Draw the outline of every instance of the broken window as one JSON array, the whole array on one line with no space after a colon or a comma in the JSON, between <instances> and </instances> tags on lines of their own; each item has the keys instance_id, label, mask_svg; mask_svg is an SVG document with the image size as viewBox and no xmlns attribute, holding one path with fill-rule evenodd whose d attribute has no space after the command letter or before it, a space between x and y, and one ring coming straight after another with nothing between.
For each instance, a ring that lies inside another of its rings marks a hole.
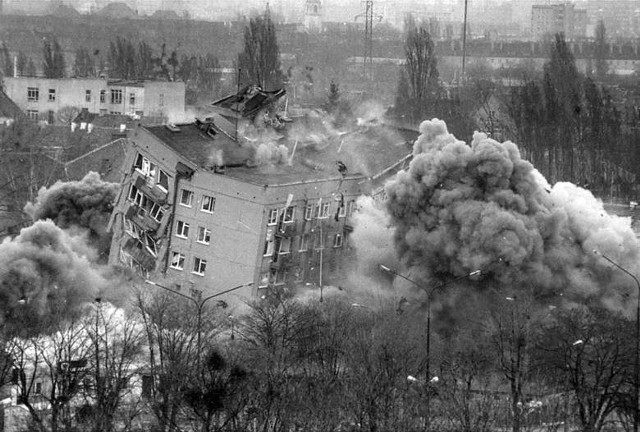
<instances>
[{"instance_id":1,"label":"broken window","mask_svg":"<svg viewBox=\"0 0 640 432\"><path fill-rule=\"evenodd\" d=\"M205 227L201 227L201 225L198 229L198 231L197 242L205 244L209 245L210 241L211 235L211 230L210 230Z\"/></svg>"},{"instance_id":2,"label":"broken window","mask_svg":"<svg viewBox=\"0 0 640 432\"><path fill-rule=\"evenodd\" d=\"M85 102L90 103L92 98L92 94L91 90L85 90Z\"/></svg>"},{"instance_id":3,"label":"broken window","mask_svg":"<svg viewBox=\"0 0 640 432\"><path fill-rule=\"evenodd\" d=\"M189 224L179 220L177 221L176 230L176 236L183 238L188 238L189 230Z\"/></svg>"},{"instance_id":4,"label":"broken window","mask_svg":"<svg viewBox=\"0 0 640 432\"><path fill-rule=\"evenodd\" d=\"M121 89L111 89L111 104L122 104L123 94Z\"/></svg>"},{"instance_id":5,"label":"broken window","mask_svg":"<svg viewBox=\"0 0 640 432\"><path fill-rule=\"evenodd\" d=\"M167 174L162 170L159 170L159 177L158 181L157 186L162 189L166 192L168 192L169 182L169 178Z\"/></svg>"},{"instance_id":6,"label":"broken window","mask_svg":"<svg viewBox=\"0 0 640 432\"><path fill-rule=\"evenodd\" d=\"M136 101L136 97L135 93L130 93L129 98L129 104L131 105L135 105Z\"/></svg>"},{"instance_id":7,"label":"broken window","mask_svg":"<svg viewBox=\"0 0 640 432\"><path fill-rule=\"evenodd\" d=\"M181 270L183 270L184 266L185 259L185 255L182 254L178 252L172 252L172 255L170 267L174 269Z\"/></svg>"},{"instance_id":8,"label":"broken window","mask_svg":"<svg viewBox=\"0 0 640 432\"><path fill-rule=\"evenodd\" d=\"M213 213L215 206L216 198L211 196L205 195L203 195L202 205L201 210L205 212L212 213Z\"/></svg>"},{"instance_id":9,"label":"broken window","mask_svg":"<svg viewBox=\"0 0 640 432\"><path fill-rule=\"evenodd\" d=\"M288 275L288 270L284 269L280 269L276 274L275 279L275 284L277 285L281 285L285 283Z\"/></svg>"},{"instance_id":10,"label":"broken window","mask_svg":"<svg viewBox=\"0 0 640 432\"><path fill-rule=\"evenodd\" d=\"M56 90L54 89L49 89L48 92L48 101L51 102L55 102L56 98Z\"/></svg>"},{"instance_id":11,"label":"broken window","mask_svg":"<svg viewBox=\"0 0 640 432\"><path fill-rule=\"evenodd\" d=\"M165 213L161 206L154 202L150 200L148 200L152 203L151 208L149 213L152 218L158 222L161 222L162 218L163 218Z\"/></svg>"},{"instance_id":12,"label":"broken window","mask_svg":"<svg viewBox=\"0 0 640 432\"><path fill-rule=\"evenodd\" d=\"M28 102L37 102L39 99L39 88L35 87L28 87L27 90L27 98Z\"/></svg>"},{"instance_id":13,"label":"broken window","mask_svg":"<svg viewBox=\"0 0 640 432\"><path fill-rule=\"evenodd\" d=\"M269 256L273 254L274 248L274 241L273 230L269 229L267 231L264 249L263 254L265 256Z\"/></svg>"},{"instance_id":14,"label":"broken window","mask_svg":"<svg viewBox=\"0 0 640 432\"><path fill-rule=\"evenodd\" d=\"M144 237L145 241L145 245L147 249L153 256L157 256L157 249L158 249L156 241L149 235L145 233Z\"/></svg>"},{"instance_id":15,"label":"broken window","mask_svg":"<svg viewBox=\"0 0 640 432\"><path fill-rule=\"evenodd\" d=\"M292 222L294 221L295 215L295 208L294 206L290 206L285 209L284 220L285 223Z\"/></svg>"},{"instance_id":16,"label":"broken window","mask_svg":"<svg viewBox=\"0 0 640 432\"><path fill-rule=\"evenodd\" d=\"M338 233L337 232L334 236L333 247L337 248L342 247L343 242L343 238L342 234Z\"/></svg>"},{"instance_id":17,"label":"broken window","mask_svg":"<svg viewBox=\"0 0 640 432\"><path fill-rule=\"evenodd\" d=\"M291 248L291 238L289 237L285 237L281 239L279 251L280 254L287 254L290 252Z\"/></svg>"},{"instance_id":18,"label":"broken window","mask_svg":"<svg viewBox=\"0 0 640 432\"><path fill-rule=\"evenodd\" d=\"M258 285L259 288L263 288L268 287L269 284L270 274L269 272L264 272L260 274L260 277Z\"/></svg>"},{"instance_id":19,"label":"broken window","mask_svg":"<svg viewBox=\"0 0 640 432\"><path fill-rule=\"evenodd\" d=\"M106 103L106 90L100 90L100 103ZM106 114L106 109L105 112Z\"/></svg>"},{"instance_id":20,"label":"broken window","mask_svg":"<svg viewBox=\"0 0 640 432\"><path fill-rule=\"evenodd\" d=\"M193 272L195 274L202 275L206 274L205 273L207 262L206 260L201 258L195 257L194 259Z\"/></svg>"},{"instance_id":21,"label":"broken window","mask_svg":"<svg viewBox=\"0 0 640 432\"><path fill-rule=\"evenodd\" d=\"M180 204L184 206L191 207L192 205L194 193L191 191L186 189L182 189L181 194L180 200Z\"/></svg>"},{"instance_id":22,"label":"broken window","mask_svg":"<svg viewBox=\"0 0 640 432\"><path fill-rule=\"evenodd\" d=\"M138 153L136 160L134 164L134 168L141 172L146 176L155 176L156 169L156 165L149 160L149 159Z\"/></svg>"}]
</instances>

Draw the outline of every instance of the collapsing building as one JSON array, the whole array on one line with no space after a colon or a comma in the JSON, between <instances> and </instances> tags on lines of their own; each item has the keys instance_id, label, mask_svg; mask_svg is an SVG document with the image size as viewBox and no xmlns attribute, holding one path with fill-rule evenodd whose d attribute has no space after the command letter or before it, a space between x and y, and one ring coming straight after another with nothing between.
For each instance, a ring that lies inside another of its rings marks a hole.
<instances>
[{"instance_id":1,"label":"collapsing building","mask_svg":"<svg viewBox=\"0 0 640 432\"><path fill-rule=\"evenodd\" d=\"M166 287L196 297L225 290L243 284L253 284L228 294L228 301L265 294L271 287L281 286L338 284L337 277L350 256L349 235L352 229L350 223L359 195L379 193L385 180L408 162L411 156L410 138L384 125L361 127L348 133L334 132L315 116L287 124L286 131L272 127L255 132L253 124L268 112L277 119L273 104L283 93L274 92L264 97L265 92L253 87L211 106L213 112L191 123L137 128L130 136L131 145L123 166L122 189L110 222L113 233L110 262L127 264L146 278Z\"/></svg>"}]
</instances>

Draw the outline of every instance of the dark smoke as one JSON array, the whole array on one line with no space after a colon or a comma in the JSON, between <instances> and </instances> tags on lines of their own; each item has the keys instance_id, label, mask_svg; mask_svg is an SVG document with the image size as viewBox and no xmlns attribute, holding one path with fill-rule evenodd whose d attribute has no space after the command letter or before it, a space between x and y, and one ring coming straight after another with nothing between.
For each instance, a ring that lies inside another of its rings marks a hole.
<instances>
[{"instance_id":1,"label":"dark smoke","mask_svg":"<svg viewBox=\"0 0 640 432\"><path fill-rule=\"evenodd\" d=\"M119 273L108 267L94 264L96 251L87 245L85 236L74 236L58 227L51 220L35 222L31 227L23 229L19 235L0 244L0 319L3 323L12 326L24 326L23 330L36 332L45 331L52 320L65 319L79 313L84 305L94 301L98 298L107 300L117 304L122 302L122 293L117 291L126 287L128 280L127 273Z\"/></svg>"},{"instance_id":2,"label":"dark smoke","mask_svg":"<svg viewBox=\"0 0 640 432\"><path fill-rule=\"evenodd\" d=\"M38 194L35 203L28 203L24 209L34 221L50 219L58 226L64 229L75 228L83 228L88 230L89 241L94 244L99 254L99 261L106 262L111 241L111 237L106 229L119 188L118 184L101 181L99 174L94 172L89 172L82 180L78 181L63 182L59 181L50 187L41 189Z\"/></svg>"},{"instance_id":3,"label":"dark smoke","mask_svg":"<svg viewBox=\"0 0 640 432\"><path fill-rule=\"evenodd\" d=\"M356 223L355 241L358 248L365 247L369 257L384 256L389 250L374 253L371 249L374 237L379 243L391 242L401 270L427 286L433 286L480 269L483 273L481 280L468 282L468 286L486 288L530 289L538 299L563 295L575 301L597 298L612 306L622 307L621 289L635 289L633 281L592 252L599 250L633 273L638 272L639 254L638 243L628 220L608 215L600 202L589 192L569 183L558 183L551 188L533 165L522 159L516 145L510 142L500 143L481 133L476 133L470 146L448 133L445 122L435 119L421 123L421 134L414 146L414 158L408 170L401 172L387 186L386 219L367 210L372 207L368 202Z\"/></svg>"}]
</instances>

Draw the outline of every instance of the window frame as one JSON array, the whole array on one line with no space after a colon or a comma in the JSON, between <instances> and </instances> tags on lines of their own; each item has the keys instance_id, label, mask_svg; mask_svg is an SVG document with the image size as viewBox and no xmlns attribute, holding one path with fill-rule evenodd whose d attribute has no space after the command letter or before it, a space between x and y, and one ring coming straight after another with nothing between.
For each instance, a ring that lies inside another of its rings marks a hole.
<instances>
[{"instance_id":1,"label":"window frame","mask_svg":"<svg viewBox=\"0 0 640 432\"><path fill-rule=\"evenodd\" d=\"M26 110L27 117L31 120L36 121L40 120L39 119L39 111L37 110Z\"/></svg>"},{"instance_id":2,"label":"window frame","mask_svg":"<svg viewBox=\"0 0 640 432\"><path fill-rule=\"evenodd\" d=\"M168 192L169 186L169 177L167 173L161 169L159 169L158 172L158 180L156 184L157 187L166 193ZM161 183L163 183L162 178L163 180L163 175L166 179L166 186Z\"/></svg>"},{"instance_id":3,"label":"window frame","mask_svg":"<svg viewBox=\"0 0 640 432\"><path fill-rule=\"evenodd\" d=\"M180 194L180 199L179 204L184 207L192 208L193 206L194 192L188 189L182 188ZM188 200L188 204L184 202L185 193L187 193L189 198Z\"/></svg>"},{"instance_id":4,"label":"window frame","mask_svg":"<svg viewBox=\"0 0 640 432\"><path fill-rule=\"evenodd\" d=\"M196 241L201 244L208 245L210 244L211 240L212 231L208 228L203 226L198 226L198 231ZM201 237L201 233L202 235L202 240Z\"/></svg>"},{"instance_id":5,"label":"window frame","mask_svg":"<svg viewBox=\"0 0 640 432\"><path fill-rule=\"evenodd\" d=\"M313 219L314 209L315 208L314 204L308 204L305 206L304 219L307 220L311 220Z\"/></svg>"},{"instance_id":6,"label":"window frame","mask_svg":"<svg viewBox=\"0 0 640 432\"><path fill-rule=\"evenodd\" d=\"M186 261L186 256L180 252L172 251L172 255L170 261L170 265L169 267L175 270L183 271L184 269L184 265ZM174 265L174 258L178 257L176 258L178 258L177 264Z\"/></svg>"},{"instance_id":7,"label":"window frame","mask_svg":"<svg viewBox=\"0 0 640 432\"><path fill-rule=\"evenodd\" d=\"M199 276L204 276L206 271L207 261L208 260L198 257L194 257L193 265L192 269L192 273Z\"/></svg>"},{"instance_id":8,"label":"window frame","mask_svg":"<svg viewBox=\"0 0 640 432\"><path fill-rule=\"evenodd\" d=\"M27 102L38 102L39 100L39 87L27 87Z\"/></svg>"},{"instance_id":9,"label":"window frame","mask_svg":"<svg viewBox=\"0 0 640 432\"><path fill-rule=\"evenodd\" d=\"M107 97L106 98L107 91L105 90L100 90L99 101L101 103L106 103Z\"/></svg>"},{"instance_id":10,"label":"window frame","mask_svg":"<svg viewBox=\"0 0 640 432\"><path fill-rule=\"evenodd\" d=\"M271 226L272 225L277 225L278 221L279 211L279 209L270 209L268 216L267 225Z\"/></svg>"},{"instance_id":11,"label":"window frame","mask_svg":"<svg viewBox=\"0 0 640 432\"><path fill-rule=\"evenodd\" d=\"M291 248L292 244L291 237L282 237L280 241L279 249L278 253L282 255L285 255L291 253ZM282 246L287 245L286 249Z\"/></svg>"},{"instance_id":12,"label":"window frame","mask_svg":"<svg viewBox=\"0 0 640 432\"><path fill-rule=\"evenodd\" d=\"M134 93L129 93L129 105L131 106L135 106L136 100L136 94Z\"/></svg>"},{"instance_id":13,"label":"window frame","mask_svg":"<svg viewBox=\"0 0 640 432\"><path fill-rule=\"evenodd\" d=\"M110 103L113 105L121 105L123 102L123 93L122 89L110 89Z\"/></svg>"},{"instance_id":14,"label":"window frame","mask_svg":"<svg viewBox=\"0 0 640 432\"><path fill-rule=\"evenodd\" d=\"M85 101L86 103L90 103L92 100L92 91L90 89L86 89L85 92Z\"/></svg>"},{"instance_id":15,"label":"window frame","mask_svg":"<svg viewBox=\"0 0 640 432\"><path fill-rule=\"evenodd\" d=\"M213 214L215 210L216 199L217 198L209 195L203 195L201 206L200 210L206 213ZM207 206L205 206L205 202L209 199L209 202ZM210 207L210 209L208 208L204 208L206 207Z\"/></svg>"},{"instance_id":16,"label":"window frame","mask_svg":"<svg viewBox=\"0 0 640 432\"><path fill-rule=\"evenodd\" d=\"M289 206L284 209L284 213L283 222L286 223L293 223L295 220L295 213L296 207L294 206Z\"/></svg>"},{"instance_id":17,"label":"window frame","mask_svg":"<svg viewBox=\"0 0 640 432\"><path fill-rule=\"evenodd\" d=\"M55 102L56 100L56 89L48 89L48 96L47 101L50 102Z\"/></svg>"},{"instance_id":18,"label":"window frame","mask_svg":"<svg viewBox=\"0 0 640 432\"><path fill-rule=\"evenodd\" d=\"M176 227L175 236L179 238L186 239L188 239L189 232L190 228L190 224L181 220L177 220L176 223Z\"/></svg>"},{"instance_id":19,"label":"window frame","mask_svg":"<svg viewBox=\"0 0 640 432\"><path fill-rule=\"evenodd\" d=\"M274 252L275 246L274 238L274 234L272 229L268 229L266 233L265 242L263 250L263 256L265 257L272 256Z\"/></svg>"},{"instance_id":20,"label":"window frame","mask_svg":"<svg viewBox=\"0 0 640 432\"><path fill-rule=\"evenodd\" d=\"M331 204L329 201L325 201L327 202L322 202L319 208L318 220L319 219L325 219L329 217Z\"/></svg>"},{"instance_id":21,"label":"window frame","mask_svg":"<svg viewBox=\"0 0 640 432\"><path fill-rule=\"evenodd\" d=\"M157 222L161 222L164 217L165 213L165 210L159 204L152 200L151 201L152 205L149 211L149 216Z\"/></svg>"},{"instance_id":22,"label":"window frame","mask_svg":"<svg viewBox=\"0 0 640 432\"><path fill-rule=\"evenodd\" d=\"M336 233L334 234L333 247L336 248L340 248L344 245L343 244L344 237L342 233Z\"/></svg>"}]
</instances>

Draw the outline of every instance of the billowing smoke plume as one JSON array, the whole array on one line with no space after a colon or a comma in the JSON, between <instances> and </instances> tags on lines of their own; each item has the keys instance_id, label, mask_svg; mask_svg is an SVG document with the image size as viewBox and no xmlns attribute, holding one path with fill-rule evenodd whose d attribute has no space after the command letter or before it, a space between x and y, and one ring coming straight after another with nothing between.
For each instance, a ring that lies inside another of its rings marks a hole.
<instances>
[{"instance_id":1,"label":"billowing smoke plume","mask_svg":"<svg viewBox=\"0 0 640 432\"><path fill-rule=\"evenodd\" d=\"M24 210L30 215L34 222L39 220L50 219L62 229L81 228L88 230L89 240L97 248L99 255L99 260L103 262L107 259L111 239L106 229L116 196L120 185L102 181L98 173L90 172L80 181L63 182L59 181L50 187L41 189L38 194L35 203L28 203Z\"/></svg>"},{"instance_id":2,"label":"billowing smoke plume","mask_svg":"<svg viewBox=\"0 0 640 432\"><path fill-rule=\"evenodd\" d=\"M370 259L382 264L386 250L372 251L374 236L361 232L374 228L374 234L383 238L392 235L395 254L403 272L430 286L479 270L484 274L482 280L468 283L481 289L504 287L515 290L529 288L540 298L563 295L574 299L599 298L611 304L622 296L613 290L622 287L636 288L626 274L616 270L592 251L598 250L632 272L638 272L639 246L628 220L608 215L590 192L568 183L559 183L551 188L530 163L522 159L516 145L510 142L500 143L481 133L476 133L470 146L448 133L445 122L436 120L422 122L420 129L421 134L414 146L414 158L408 170L400 172L386 187L388 221L381 215L364 210L364 215L357 219L354 239L359 250L363 244Z\"/></svg>"},{"instance_id":3,"label":"billowing smoke plume","mask_svg":"<svg viewBox=\"0 0 640 432\"><path fill-rule=\"evenodd\" d=\"M88 245L84 236L75 236L55 225L51 220L36 222L31 226L22 230L19 235L0 244L0 317L3 325L22 327L23 331L44 332L52 320L63 319L78 313L83 305L98 298L103 298L114 303L121 302L123 295L115 290L125 289L129 276L109 267L95 265L96 251Z\"/></svg>"}]
</instances>

